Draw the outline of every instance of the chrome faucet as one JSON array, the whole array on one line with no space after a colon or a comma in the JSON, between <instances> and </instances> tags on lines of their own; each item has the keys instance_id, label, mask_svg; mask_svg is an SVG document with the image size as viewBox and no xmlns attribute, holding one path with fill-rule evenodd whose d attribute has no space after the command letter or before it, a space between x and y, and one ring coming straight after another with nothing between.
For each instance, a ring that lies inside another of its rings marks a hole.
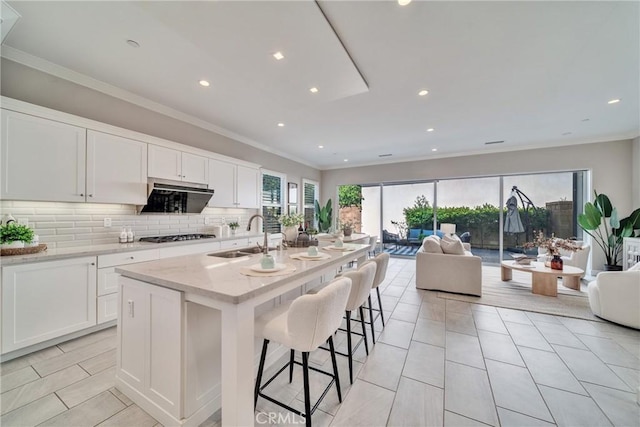
<instances>
[{"instance_id":1,"label":"chrome faucet","mask_svg":"<svg viewBox=\"0 0 640 427\"><path fill-rule=\"evenodd\" d=\"M248 222L247 229L245 230L250 231L251 229L251 224L254 218L258 217L262 219L263 221L264 235L264 239L263 246L260 248L265 255L269 254L268 253L268 233L266 228L264 225L265 220L263 216L259 214L253 214L255 215L251 216ZM260 247L259 243L257 247Z\"/></svg>"}]
</instances>

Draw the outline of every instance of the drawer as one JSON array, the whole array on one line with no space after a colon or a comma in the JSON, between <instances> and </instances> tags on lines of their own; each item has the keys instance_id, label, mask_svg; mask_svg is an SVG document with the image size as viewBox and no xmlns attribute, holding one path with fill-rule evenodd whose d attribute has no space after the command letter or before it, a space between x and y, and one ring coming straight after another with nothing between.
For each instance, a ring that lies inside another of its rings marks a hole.
<instances>
[{"instance_id":1,"label":"drawer","mask_svg":"<svg viewBox=\"0 0 640 427\"><path fill-rule=\"evenodd\" d=\"M207 242L209 243L190 244L182 246L173 246L164 248L160 248L159 253L159 257L160 259L179 256L199 254L203 254L219 250L220 248L220 242Z\"/></svg>"},{"instance_id":2,"label":"drawer","mask_svg":"<svg viewBox=\"0 0 640 427\"><path fill-rule=\"evenodd\" d=\"M97 295L100 296L117 293L118 289L118 279L120 275L115 272L115 267L99 268L98 270L97 285Z\"/></svg>"},{"instance_id":3,"label":"drawer","mask_svg":"<svg viewBox=\"0 0 640 427\"><path fill-rule=\"evenodd\" d=\"M108 321L117 319L118 309L118 293L97 297L97 325Z\"/></svg>"},{"instance_id":4,"label":"drawer","mask_svg":"<svg viewBox=\"0 0 640 427\"><path fill-rule=\"evenodd\" d=\"M149 250L145 250L104 255L98 256L98 268L101 268L117 266L154 260L159 259L159 249L151 249Z\"/></svg>"},{"instance_id":5,"label":"drawer","mask_svg":"<svg viewBox=\"0 0 640 427\"><path fill-rule=\"evenodd\" d=\"M220 242L221 245L220 248L223 249L246 247L249 246L249 241L246 237L241 239L228 240Z\"/></svg>"}]
</instances>

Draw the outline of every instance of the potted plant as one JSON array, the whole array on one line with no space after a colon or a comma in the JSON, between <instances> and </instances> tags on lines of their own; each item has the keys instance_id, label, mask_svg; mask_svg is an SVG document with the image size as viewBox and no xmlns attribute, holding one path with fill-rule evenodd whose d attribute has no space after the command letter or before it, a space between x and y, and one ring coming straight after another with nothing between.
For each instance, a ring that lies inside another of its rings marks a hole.
<instances>
[{"instance_id":1,"label":"potted plant","mask_svg":"<svg viewBox=\"0 0 640 427\"><path fill-rule=\"evenodd\" d=\"M318 221L318 227L321 232L325 233L329 231L332 225L332 202L330 198L324 207L320 207L320 206L317 200L315 200L315 214Z\"/></svg>"},{"instance_id":2,"label":"potted plant","mask_svg":"<svg viewBox=\"0 0 640 427\"><path fill-rule=\"evenodd\" d=\"M283 225L283 232L287 241L295 241L298 235L298 228L300 224L304 222L304 215L300 213L298 214L279 215L278 219L279 223Z\"/></svg>"},{"instance_id":3,"label":"potted plant","mask_svg":"<svg viewBox=\"0 0 640 427\"><path fill-rule=\"evenodd\" d=\"M618 264L622 250L623 238L632 236L635 228L640 228L640 208L634 210L631 215L623 219L619 219L617 210L612 204L607 195L598 193L594 191L595 199L593 203L587 202L584 207L584 213L578 215L578 223L583 230L592 237L594 241L604 252L606 259L604 270L609 271L621 270L622 266Z\"/></svg>"},{"instance_id":4,"label":"potted plant","mask_svg":"<svg viewBox=\"0 0 640 427\"><path fill-rule=\"evenodd\" d=\"M33 230L27 226L13 222L0 226L0 242L2 249L9 249L22 248L33 240L34 234Z\"/></svg>"},{"instance_id":5,"label":"potted plant","mask_svg":"<svg viewBox=\"0 0 640 427\"><path fill-rule=\"evenodd\" d=\"M352 220L347 220L343 222L341 221L339 225L339 228L342 232L345 237L349 237L352 233L357 224L357 222Z\"/></svg>"},{"instance_id":6,"label":"potted plant","mask_svg":"<svg viewBox=\"0 0 640 427\"><path fill-rule=\"evenodd\" d=\"M237 228L239 228L239 223L234 221L235 222L230 222L228 225L231 230L231 234L235 234Z\"/></svg>"}]
</instances>

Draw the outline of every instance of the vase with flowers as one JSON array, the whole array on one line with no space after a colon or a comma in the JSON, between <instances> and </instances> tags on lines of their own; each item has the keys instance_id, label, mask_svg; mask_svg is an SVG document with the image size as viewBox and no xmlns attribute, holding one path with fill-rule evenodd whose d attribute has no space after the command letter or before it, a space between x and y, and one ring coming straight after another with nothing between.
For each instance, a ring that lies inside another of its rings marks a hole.
<instances>
[{"instance_id":1,"label":"vase with flowers","mask_svg":"<svg viewBox=\"0 0 640 427\"><path fill-rule=\"evenodd\" d=\"M304 215L300 213L296 214L281 215L278 217L278 221L283 227L282 231L285 236L286 241L293 242L297 239L298 233L298 228L304 221Z\"/></svg>"},{"instance_id":2,"label":"vase with flowers","mask_svg":"<svg viewBox=\"0 0 640 427\"><path fill-rule=\"evenodd\" d=\"M545 266L557 270L563 270L563 261L560 255L560 250L562 250L574 252L582 249L582 247L577 245L573 240L557 238L553 236L549 237L545 236L542 231L538 231L538 234L534 233L534 240L523 244L523 248L538 248L539 252L546 251L546 255Z\"/></svg>"}]
</instances>

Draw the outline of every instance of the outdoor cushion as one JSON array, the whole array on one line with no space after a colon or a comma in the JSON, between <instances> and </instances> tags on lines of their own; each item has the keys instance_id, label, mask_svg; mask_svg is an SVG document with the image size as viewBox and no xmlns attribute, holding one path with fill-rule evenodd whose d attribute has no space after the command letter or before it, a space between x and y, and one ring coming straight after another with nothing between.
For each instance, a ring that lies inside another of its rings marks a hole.
<instances>
[{"instance_id":1,"label":"outdoor cushion","mask_svg":"<svg viewBox=\"0 0 640 427\"><path fill-rule=\"evenodd\" d=\"M465 255L465 250L463 245L459 238L456 236L453 238L449 236L445 236L442 240L441 238L440 246L444 254L459 255Z\"/></svg>"},{"instance_id":2,"label":"outdoor cushion","mask_svg":"<svg viewBox=\"0 0 640 427\"><path fill-rule=\"evenodd\" d=\"M408 239L408 240L415 239L417 240L422 231L421 229L419 229L413 228L409 230Z\"/></svg>"}]
</instances>

